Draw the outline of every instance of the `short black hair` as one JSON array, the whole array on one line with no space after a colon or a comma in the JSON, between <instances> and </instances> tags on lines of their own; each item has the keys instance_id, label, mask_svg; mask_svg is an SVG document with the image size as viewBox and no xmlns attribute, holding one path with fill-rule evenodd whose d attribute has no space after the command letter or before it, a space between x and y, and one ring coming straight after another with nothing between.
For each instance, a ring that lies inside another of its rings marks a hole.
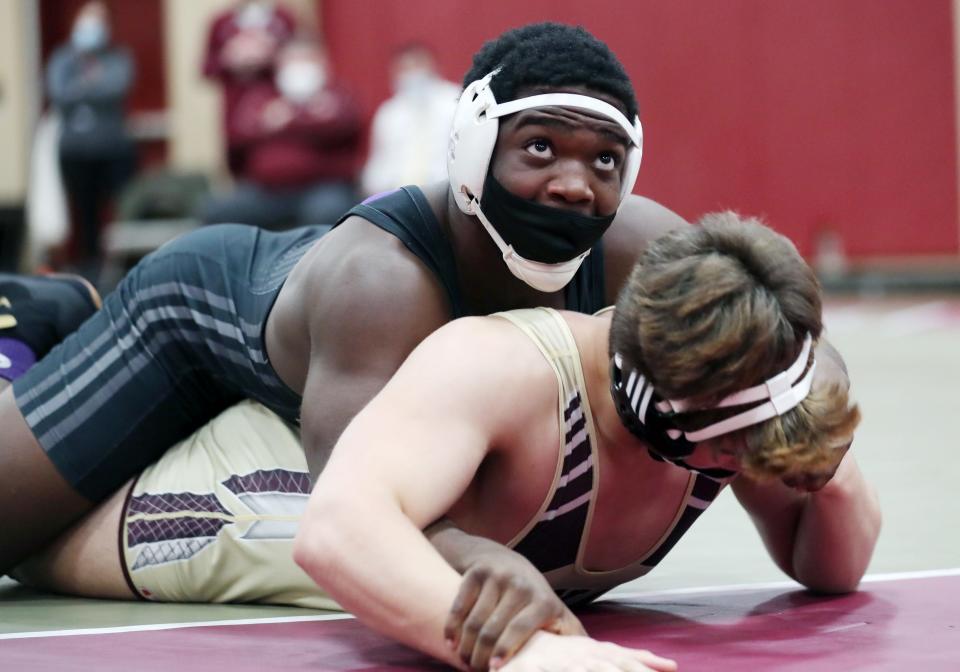
<instances>
[{"instance_id":1,"label":"short black hair","mask_svg":"<svg viewBox=\"0 0 960 672\"><path fill-rule=\"evenodd\" d=\"M474 56L472 67L464 76L463 88L500 67L501 71L491 80L491 88L497 100L503 102L515 99L517 91L525 87L544 86L550 87L581 86L612 96L624 106L628 120L638 115L638 106L632 84L622 65L607 45L580 26L573 26L552 22L542 22L509 30L493 40L487 41Z\"/></svg>"}]
</instances>

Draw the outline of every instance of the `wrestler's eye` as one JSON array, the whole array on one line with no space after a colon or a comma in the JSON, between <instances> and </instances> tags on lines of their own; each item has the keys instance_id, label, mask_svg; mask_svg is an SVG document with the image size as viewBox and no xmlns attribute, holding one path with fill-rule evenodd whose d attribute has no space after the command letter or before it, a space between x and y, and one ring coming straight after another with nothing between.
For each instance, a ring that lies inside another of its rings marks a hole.
<instances>
[{"instance_id":1,"label":"wrestler's eye","mask_svg":"<svg viewBox=\"0 0 960 672\"><path fill-rule=\"evenodd\" d=\"M549 142L543 139L538 138L531 141L525 146L526 151L539 158L552 158L553 154L552 148Z\"/></svg>"},{"instance_id":2,"label":"wrestler's eye","mask_svg":"<svg viewBox=\"0 0 960 672\"><path fill-rule=\"evenodd\" d=\"M616 154L612 152L601 152L597 157L594 163L595 168L602 171L614 171L619 167L620 157Z\"/></svg>"}]
</instances>

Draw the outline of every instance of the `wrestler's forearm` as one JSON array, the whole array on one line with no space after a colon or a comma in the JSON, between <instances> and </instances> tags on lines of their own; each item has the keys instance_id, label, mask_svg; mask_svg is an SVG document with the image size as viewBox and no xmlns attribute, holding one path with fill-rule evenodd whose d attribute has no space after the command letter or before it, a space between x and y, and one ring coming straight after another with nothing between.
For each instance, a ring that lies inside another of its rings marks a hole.
<instances>
[{"instance_id":1,"label":"wrestler's forearm","mask_svg":"<svg viewBox=\"0 0 960 672\"><path fill-rule=\"evenodd\" d=\"M314 497L301 526L295 549L295 559L306 572L340 604L371 628L457 667L463 666L443 639L443 627L459 587L460 577L436 552L416 526L395 506L378 502L353 500L336 502Z\"/></svg>"},{"instance_id":2,"label":"wrestler's forearm","mask_svg":"<svg viewBox=\"0 0 960 672\"><path fill-rule=\"evenodd\" d=\"M797 524L792 557L795 578L809 588L825 592L848 592L856 589L869 564L881 528L881 513L876 492L865 480L852 455L848 454L834 477L823 489L807 495Z\"/></svg>"},{"instance_id":3,"label":"wrestler's forearm","mask_svg":"<svg viewBox=\"0 0 960 672\"><path fill-rule=\"evenodd\" d=\"M461 530L449 520L443 519L423 530L425 537L449 565L457 572L463 574L478 556L492 551L501 550L505 553L514 553L510 549L498 543L488 539L469 534Z\"/></svg>"}]
</instances>

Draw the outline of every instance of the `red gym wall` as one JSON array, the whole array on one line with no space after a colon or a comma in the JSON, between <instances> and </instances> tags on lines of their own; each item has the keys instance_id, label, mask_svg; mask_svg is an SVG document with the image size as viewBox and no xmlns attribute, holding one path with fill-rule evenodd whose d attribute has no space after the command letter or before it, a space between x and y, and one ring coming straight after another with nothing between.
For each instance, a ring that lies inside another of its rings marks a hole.
<instances>
[{"instance_id":1,"label":"red gym wall","mask_svg":"<svg viewBox=\"0 0 960 672\"><path fill-rule=\"evenodd\" d=\"M704 212L725 207L763 216L810 254L817 232L830 229L840 232L849 255L863 257L960 253L958 237L956 144L951 0L669 0L593 0L443 0L322 0L317 6L337 70L370 110L388 95L386 65L393 47L416 38L433 46L440 55L445 76L458 82L481 43L511 26L548 19L581 24L608 43L624 62L636 86L645 130L645 155L637 190L692 219Z\"/></svg>"}]
</instances>

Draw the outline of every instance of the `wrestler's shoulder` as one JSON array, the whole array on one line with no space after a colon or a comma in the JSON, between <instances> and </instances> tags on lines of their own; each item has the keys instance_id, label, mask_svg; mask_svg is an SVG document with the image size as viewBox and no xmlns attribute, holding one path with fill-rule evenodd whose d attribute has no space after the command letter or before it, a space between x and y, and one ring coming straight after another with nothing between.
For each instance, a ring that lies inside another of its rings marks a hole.
<instances>
[{"instance_id":1,"label":"wrestler's shoulder","mask_svg":"<svg viewBox=\"0 0 960 672\"><path fill-rule=\"evenodd\" d=\"M604 247L607 303L613 303L631 271L637 259L649 245L653 241L669 231L689 225L683 218L664 206L648 198L636 195L629 195L621 204L614 222L604 236Z\"/></svg>"},{"instance_id":2,"label":"wrestler's shoulder","mask_svg":"<svg viewBox=\"0 0 960 672\"><path fill-rule=\"evenodd\" d=\"M430 360L433 366L441 369L446 366L474 380L492 384L495 380L500 390L516 385L521 385L521 389L540 379L541 373L547 380L553 380L552 369L533 339L515 323L495 315L461 317L444 325L432 333L419 347L420 355Z\"/></svg>"},{"instance_id":3,"label":"wrestler's shoulder","mask_svg":"<svg viewBox=\"0 0 960 672\"><path fill-rule=\"evenodd\" d=\"M407 249L398 238L360 217L352 216L328 233L309 250L288 280L293 291L301 296L303 308L308 313L353 312L372 307L392 308L396 313L406 311L423 318L434 313L448 315L449 311L441 283L423 262Z\"/></svg>"},{"instance_id":4,"label":"wrestler's shoulder","mask_svg":"<svg viewBox=\"0 0 960 672\"><path fill-rule=\"evenodd\" d=\"M644 247L657 238L669 231L689 225L685 219L665 206L647 197L632 194L627 196L621 204L613 224L605 237L606 240L625 244L606 246L613 249Z\"/></svg>"}]
</instances>

